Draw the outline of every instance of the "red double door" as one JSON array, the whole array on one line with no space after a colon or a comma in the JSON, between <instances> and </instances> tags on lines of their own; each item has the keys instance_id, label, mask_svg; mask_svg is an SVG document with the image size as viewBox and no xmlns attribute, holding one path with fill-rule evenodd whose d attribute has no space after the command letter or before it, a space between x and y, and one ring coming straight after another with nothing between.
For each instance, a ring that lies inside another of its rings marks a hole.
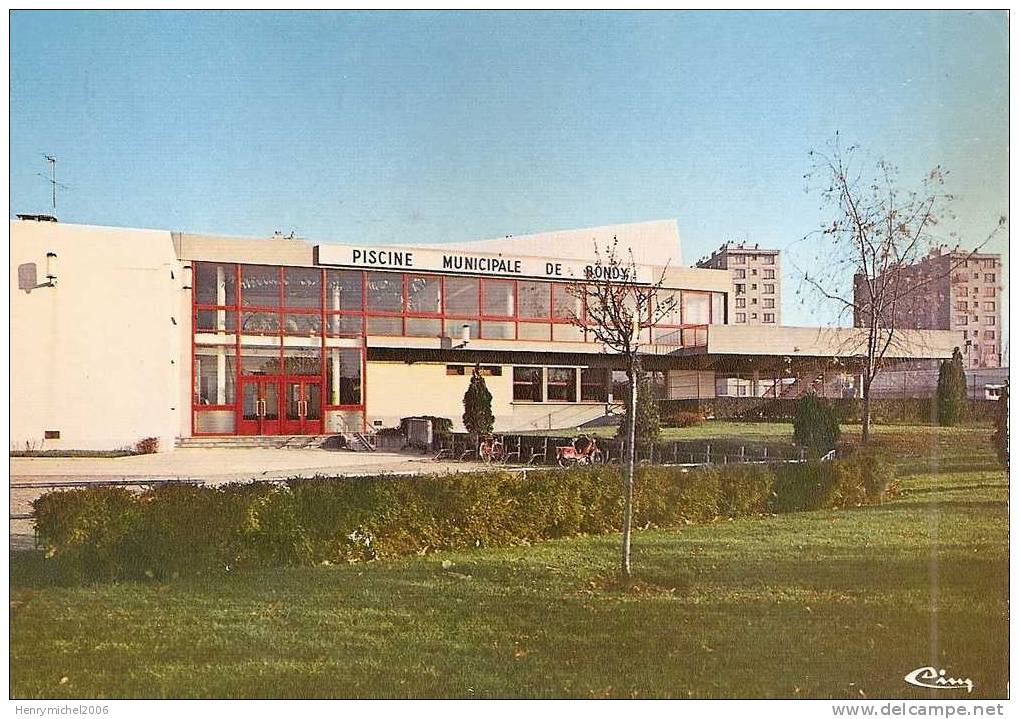
<instances>
[{"instance_id":1,"label":"red double door","mask_svg":"<svg viewBox=\"0 0 1019 719\"><path fill-rule=\"evenodd\" d=\"M238 423L238 433L245 435L322 434L322 384L319 378L242 377L241 382L241 416Z\"/></svg>"}]
</instances>

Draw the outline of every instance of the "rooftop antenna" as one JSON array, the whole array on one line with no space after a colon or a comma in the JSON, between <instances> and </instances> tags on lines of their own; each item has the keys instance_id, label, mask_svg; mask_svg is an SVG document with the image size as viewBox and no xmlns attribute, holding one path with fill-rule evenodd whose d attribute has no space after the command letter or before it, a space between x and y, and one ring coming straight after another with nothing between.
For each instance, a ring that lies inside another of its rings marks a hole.
<instances>
[{"instance_id":1,"label":"rooftop antenna","mask_svg":"<svg viewBox=\"0 0 1019 719\"><path fill-rule=\"evenodd\" d=\"M55 170L57 159L54 155L42 154L50 166L50 173L48 177L42 173L37 173L37 175L47 180L51 186L51 199L53 212L55 213L56 209L57 186L63 189L69 189L69 186L56 180L56 174Z\"/></svg>"}]
</instances>

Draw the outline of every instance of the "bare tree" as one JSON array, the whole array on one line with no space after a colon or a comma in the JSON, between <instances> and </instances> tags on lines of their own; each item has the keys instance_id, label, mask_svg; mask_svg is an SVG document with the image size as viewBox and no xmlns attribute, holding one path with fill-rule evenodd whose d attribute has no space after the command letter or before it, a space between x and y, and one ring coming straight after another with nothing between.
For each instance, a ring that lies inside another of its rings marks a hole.
<instances>
[{"instance_id":1,"label":"bare tree","mask_svg":"<svg viewBox=\"0 0 1019 719\"><path fill-rule=\"evenodd\" d=\"M623 514L621 572L625 578L631 577L631 545L634 481L636 458L636 427L638 376L642 349L652 342L652 329L676 307L675 295L661 293L667 267L663 269L657 280L650 284L637 284L638 270L631 251L621 252L616 237L613 242L603 250L595 243L594 250L595 259L586 278L569 284L567 291L576 301L575 307L567 313L574 325L584 329L597 342L601 343L604 352L617 354L622 358L629 386L627 418L627 440L625 444L625 469L623 481Z\"/></svg>"},{"instance_id":2,"label":"bare tree","mask_svg":"<svg viewBox=\"0 0 1019 719\"><path fill-rule=\"evenodd\" d=\"M991 233L969 254L952 262L917 264L936 248L955 240L954 232L942 237L937 234L943 222L954 218L949 208L954 197L943 190L948 172L939 165L926 174L916 189L905 189L899 182L897 168L880 159L870 171L857 160L858 146L841 147L837 133L826 152L812 151L813 168L806 178L820 182L819 192L823 203L830 209L831 219L803 239L823 238L812 270L802 272L805 284L840 308L837 323L851 315L853 325L867 331L862 353L862 442L869 441L871 421L871 387L891 349L905 345L902 329L937 327L929 312L937 303L929 301L933 285L944 279L1006 227L1006 218L1002 216Z\"/></svg>"}]
</instances>

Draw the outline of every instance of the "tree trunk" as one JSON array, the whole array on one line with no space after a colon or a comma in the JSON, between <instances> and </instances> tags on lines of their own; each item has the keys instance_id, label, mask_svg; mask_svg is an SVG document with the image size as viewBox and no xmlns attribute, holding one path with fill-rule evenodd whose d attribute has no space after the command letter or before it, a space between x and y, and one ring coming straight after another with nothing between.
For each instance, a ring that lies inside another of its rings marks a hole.
<instances>
[{"instance_id":1,"label":"tree trunk","mask_svg":"<svg viewBox=\"0 0 1019 719\"><path fill-rule=\"evenodd\" d=\"M871 388L872 380L868 374L863 377L863 399L862 422L862 436L861 440L862 444L867 444L870 438L871 418Z\"/></svg>"},{"instance_id":2,"label":"tree trunk","mask_svg":"<svg viewBox=\"0 0 1019 719\"><path fill-rule=\"evenodd\" d=\"M631 563L630 558L631 550L632 512L636 447L636 427L637 393L638 389L637 374L631 362L627 372L630 387L629 408L629 421L627 446L626 469L624 476L623 495L623 518L621 571L623 576L628 579L631 575Z\"/></svg>"}]
</instances>

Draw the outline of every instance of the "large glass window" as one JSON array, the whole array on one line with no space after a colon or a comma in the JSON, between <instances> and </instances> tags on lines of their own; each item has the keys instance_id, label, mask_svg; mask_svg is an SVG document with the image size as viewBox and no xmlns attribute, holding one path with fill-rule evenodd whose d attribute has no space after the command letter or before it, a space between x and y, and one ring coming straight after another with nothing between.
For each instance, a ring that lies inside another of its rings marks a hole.
<instances>
[{"instance_id":1,"label":"large glass window","mask_svg":"<svg viewBox=\"0 0 1019 719\"><path fill-rule=\"evenodd\" d=\"M357 336L361 334L363 328L361 315L333 314L327 316L326 324L328 336Z\"/></svg>"},{"instance_id":2,"label":"large glass window","mask_svg":"<svg viewBox=\"0 0 1019 719\"><path fill-rule=\"evenodd\" d=\"M725 298L725 294L716 292L711 295L712 300L711 313L711 324L726 324ZM774 306L774 300L765 300L766 306L770 306L767 303L771 302L771 306Z\"/></svg>"},{"instance_id":3,"label":"large glass window","mask_svg":"<svg viewBox=\"0 0 1019 719\"><path fill-rule=\"evenodd\" d=\"M576 402L576 384L577 372L575 368L546 368L546 397L548 401Z\"/></svg>"},{"instance_id":4,"label":"large glass window","mask_svg":"<svg viewBox=\"0 0 1019 719\"><path fill-rule=\"evenodd\" d=\"M232 346L199 346L195 348L194 388L195 392L194 401L196 405L229 405L235 402L236 365L236 349Z\"/></svg>"},{"instance_id":5,"label":"large glass window","mask_svg":"<svg viewBox=\"0 0 1019 719\"><path fill-rule=\"evenodd\" d=\"M361 371L362 367L360 350L343 348L332 348L328 350L326 373L326 402L330 405L361 405Z\"/></svg>"},{"instance_id":6,"label":"large glass window","mask_svg":"<svg viewBox=\"0 0 1019 719\"><path fill-rule=\"evenodd\" d=\"M682 323L686 325L697 324L710 324L710 295L706 293L684 291L682 294Z\"/></svg>"},{"instance_id":7,"label":"large glass window","mask_svg":"<svg viewBox=\"0 0 1019 719\"><path fill-rule=\"evenodd\" d=\"M483 315L487 317L513 317L515 313L515 283L511 281L486 279L483 284L484 294Z\"/></svg>"},{"instance_id":8,"label":"large glass window","mask_svg":"<svg viewBox=\"0 0 1019 719\"><path fill-rule=\"evenodd\" d=\"M280 346L261 345L259 346L242 346L240 351L241 355L241 375L280 375Z\"/></svg>"},{"instance_id":9,"label":"large glass window","mask_svg":"<svg viewBox=\"0 0 1019 719\"><path fill-rule=\"evenodd\" d=\"M548 282L540 282L520 281L518 285L519 298L518 303L518 311L521 318L545 319L549 317L551 297L551 288Z\"/></svg>"},{"instance_id":10,"label":"large glass window","mask_svg":"<svg viewBox=\"0 0 1019 719\"><path fill-rule=\"evenodd\" d=\"M367 307L369 312L385 312L398 313L402 312L403 278L402 274L396 273L370 272L367 275Z\"/></svg>"},{"instance_id":11,"label":"large glass window","mask_svg":"<svg viewBox=\"0 0 1019 719\"><path fill-rule=\"evenodd\" d=\"M513 367L513 401L542 402L542 369L538 367Z\"/></svg>"},{"instance_id":12,"label":"large glass window","mask_svg":"<svg viewBox=\"0 0 1019 719\"><path fill-rule=\"evenodd\" d=\"M367 335L378 335L399 336L403 334L403 319L400 317L370 317L367 318Z\"/></svg>"},{"instance_id":13,"label":"large glass window","mask_svg":"<svg viewBox=\"0 0 1019 719\"><path fill-rule=\"evenodd\" d=\"M584 329L573 324L567 324L559 323L552 326L553 330L552 339L557 342L584 342L585 338L585 333Z\"/></svg>"},{"instance_id":14,"label":"large glass window","mask_svg":"<svg viewBox=\"0 0 1019 719\"><path fill-rule=\"evenodd\" d=\"M565 284L557 283L552 285L553 297L553 314L555 318L569 320L570 321L581 318L583 306L582 298L570 292L570 287Z\"/></svg>"},{"instance_id":15,"label":"large glass window","mask_svg":"<svg viewBox=\"0 0 1019 719\"><path fill-rule=\"evenodd\" d=\"M407 280L407 312L411 314L438 314L441 309L441 300L440 281L439 277L408 275Z\"/></svg>"},{"instance_id":16,"label":"large glass window","mask_svg":"<svg viewBox=\"0 0 1019 719\"><path fill-rule=\"evenodd\" d=\"M514 322L500 321L483 321L481 329L483 338L488 339L511 340L515 339L516 331L516 326Z\"/></svg>"},{"instance_id":17,"label":"large glass window","mask_svg":"<svg viewBox=\"0 0 1019 719\"><path fill-rule=\"evenodd\" d=\"M521 322L517 324L518 339L522 340L541 341L551 341L551 325L545 323L525 322Z\"/></svg>"},{"instance_id":18,"label":"large glass window","mask_svg":"<svg viewBox=\"0 0 1019 719\"><path fill-rule=\"evenodd\" d=\"M284 348L283 353L284 373L290 376L320 376L322 371L321 360L321 348Z\"/></svg>"},{"instance_id":19,"label":"large glass window","mask_svg":"<svg viewBox=\"0 0 1019 719\"><path fill-rule=\"evenodd\" d=\"M479 316L479 297L480 289L479 280L475 278L446 277L445 282L445 314L450 315L457 315L475 317Z\"/></svg>"},{"instance_id":20,"label":"large glass window","mask_svg":"<svg viewBox=\"0 0 1019 719\"><path fill-rule=\"evenodd\" d=\"M236 311L216 309L200 309L196 311L195 328L195 332L202 333L209 333L232 334L236 332L237 320L237 315Z\"/></svg>"},{"instance_id":21,"label":"large glass window","mask_svg":"<svg viewBox=\"0 0 1019 719\"><path fill-rule=\"evenodd\" d=\"M322 274L320 270L312 268L301 268L289 267L284 270L285 274L284 299L286 306L291 308L320 309L322 300L321 293Z\"/></svg>"},{"instance_id":22,"label":"large glass window","mask_svg":"<svg viewBox=\"0 0 1019 719\"><path fill-rule=\"evenodd\" d=\"M285 335L292 336L315 337L320 336L321 332L321 315L317 313L311 314L299 314L293 313L284 315L283 331Z\"/></svg>"},{"instance_id":23,"label":"large glass window","mask_svg":"<svg viewBox=\"0 0 1019 719\"><path fill-rule=\"evenodd\" d=\"M445 321L445 335L456 341L460 341L463 336L464 326L466 325L468 329L470 338L476 340L479 336L479 323L477 320L455 319Z\"/></svg>"},{"instance_id":24,"label":"large glass window","mask_svg":"<svg viewBox=\"0 0 1019 719\"><path fill-rule=\"evenodd\" d=\"M278 307L280 302L280 280L278 267L271 267L247 265L241 265L241 299L244 307Z\"/></svg>"},{"instance_id":25,"label":"large glass window","mask_svg":"<svg viewBox=\"0 0 1019 719\"><path fill-rule=\"evenodd\" d=\"M663 290L658 291L655 296L656 306L655 312L656 316L660 317L658 324L668 326L677 326L682 323L681 310L681 292L674 290Z\"/></svg>"},{"instance_id":26,"label":"large glass window","mask_svg":"<svg viewBox=\"0 0 1019 719\"><path fill-rule=\"evenodd\" d=\"M361 312L363 303L363 296L362 275L361 271L337 270L328 270L326 278L327 283L326 290L326 309L330 311L350 311Z\"/></svg>"},{"instance_id":27,"label":"large glass window","mask_svg":"<svg viewBox=\"0 0 1019 719\"><path fill-rule=\"evenodd\" d=\"M581 371L581 401L606 402L608 397L609 374L607 369L603 368L583 368Z\"/></svg>"},{"instance_id":28,"label":"large glass window","mask_svg":"<svg viewBox=\"0 0 1019 719\"><path fill-rule=\"evenodd\" d=\"M280 334L279 314L274 312L243 312L241 315L241 333L253 335L276 335Z\"/></svg>"},{"instance_id":29,"label":"large glass window","mask_svg":"<svg viewBox=\"0 0 1019 719\"><path fill-rule=\"evenodd\" d=\"M439 337L443 336L442 327L442 320L438 318L422 318L410 317L405 320L406 325L405 330L406 336L413 337Z\"/></svg>"},{"instance_id":30,"label":"large glass window","mask_svg":"<svg viewBox=\"0 0 1019 719\"><path fill-rule=\"evenodd\" d=\"M197 304L236 306L237 300L236 266L232 264L225 264L201 262L193 265L193 276L195 299Z\"/></svg>"}]
</instances>

